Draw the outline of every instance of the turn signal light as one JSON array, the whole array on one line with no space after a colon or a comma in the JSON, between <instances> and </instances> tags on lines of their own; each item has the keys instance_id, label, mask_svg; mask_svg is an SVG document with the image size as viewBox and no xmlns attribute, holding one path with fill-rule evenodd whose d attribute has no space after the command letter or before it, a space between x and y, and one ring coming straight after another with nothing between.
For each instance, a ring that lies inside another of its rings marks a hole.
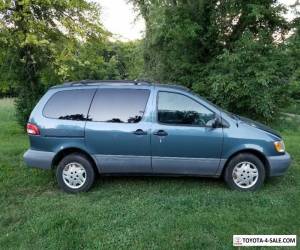
<instances>
[{"instance_id":1,"label":"turn signal light","mask_svg":"<svg viewBox=\"0 0 300 250\"><path fill-rule=\"evenodd\" d=\"M274 145L277 152L281 153L285 152L285 146L283 141L278 141L274 142Z\"/></svg>"}]
</instances>

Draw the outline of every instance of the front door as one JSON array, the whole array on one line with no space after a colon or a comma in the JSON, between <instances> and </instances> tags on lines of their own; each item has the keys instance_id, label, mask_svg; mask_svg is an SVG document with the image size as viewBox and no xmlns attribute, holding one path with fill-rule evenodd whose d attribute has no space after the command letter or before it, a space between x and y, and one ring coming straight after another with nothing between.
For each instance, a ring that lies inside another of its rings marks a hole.
<instances>
[{"instance_id":1,"label":"front door","mask_svg":"<svg viewBox=\"0 0 300 250\"><path fill-rule=\"evenodd\" d=\"M89 120L86 124L85 133L86 145L97 161L98 167L102 173L151 173L151 169L150 134L151 124L144 119L144 114L150 94L150 89L114 88L99 88L95 95L89 113Z\"/></svg>"},{"instance_id":2,"label":"front door","mask_svg":"<svg viewBox=\"0 0 300 250\"><path fill-rule=\"evenodd\" d=\"M201 104L195 99L187 95L175 92L159 91L157 95L157 112L155 121L153 125L151 136L152 158L152 167L154 173L167 174L197 174L206 176L210 176L215 174L219 166L222 148L223 134L222 128L214 128L208 125L216 116L216 114Z\"/></svg>"}]
</instances>

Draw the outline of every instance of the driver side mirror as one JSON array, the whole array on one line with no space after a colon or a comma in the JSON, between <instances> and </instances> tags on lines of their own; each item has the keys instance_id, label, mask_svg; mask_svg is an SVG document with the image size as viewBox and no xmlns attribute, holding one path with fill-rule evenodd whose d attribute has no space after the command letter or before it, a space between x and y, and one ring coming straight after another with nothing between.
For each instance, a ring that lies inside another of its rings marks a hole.
<instances>
[{"instance_id":1,"label":"driver side mirror","mask_svg":"<svg viewBox=\"0 0 300 250\"><path fill-rule=\"evenodd\" d=\"M216 117L210 120L206 123L206 127L217 128L222 127L222 122L220 117L218 116L216 116Z\"/></svg>"}]
</instances>

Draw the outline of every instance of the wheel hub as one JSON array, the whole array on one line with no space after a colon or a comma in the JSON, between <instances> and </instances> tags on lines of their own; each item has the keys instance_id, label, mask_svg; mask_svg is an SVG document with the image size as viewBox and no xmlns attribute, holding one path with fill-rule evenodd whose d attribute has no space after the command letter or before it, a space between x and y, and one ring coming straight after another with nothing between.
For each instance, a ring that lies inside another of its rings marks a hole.
<instances>
[{"instance_id":1,"label":"wheel hub","mask_svg":"<svg viewBox=\"0 0 300 250\"><path fill-rule=\"evenodd\" d=\"M69 187L73 189L78 189L84 185L86 181L86 171L84 167L79 163L77 162L72 162L74 163L70 163L65 166L62 172L62 175L64 183Z\"/></svg>"},{"instance_id":2,"label":"wheel hub","mask_svg":"<svg viewBox=\"0 0 300 250\"><path fill-rule=\"evenodd\" d=\"M232 175L234 183L239 187L245 189L250 188L255 185L258 180L258 176L259 176L258 170L255 164L252 163L247 161L246 161L238 163L235 167L234 167Z\"/></svg>"}]
</instances>

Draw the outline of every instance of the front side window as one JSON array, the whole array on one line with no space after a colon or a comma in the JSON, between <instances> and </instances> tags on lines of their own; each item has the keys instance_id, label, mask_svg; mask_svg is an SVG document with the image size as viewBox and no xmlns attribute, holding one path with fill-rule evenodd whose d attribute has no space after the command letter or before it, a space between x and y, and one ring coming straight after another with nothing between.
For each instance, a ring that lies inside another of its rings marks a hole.
<instances>
[{"instance_id":1,"label":"front side window","mask_svg":"<svg viewBox=\"0 0 300 250\"><path fill-rule=\"evenodd\" d=\"M87 120L87 115L90 104L95 91L96 90L90 89L84 90L68 90L60 91L54 94L49 100L46 104L43 111L43 115L49 118L59 119L66 120L73 120L82 121Z\"/></svg>"},{"instance_id":2,"label":"front side window","mask_svg":"<svg viewBox=\"0 0 300 250\"><path fill-rule=\"evenodd\" d=\"M90 109L89 115L89 119L92 121L102 122L125 123L138 123L142 119L146 106L150 94L150 90L140 89L99 89L95 95L93 102Z\"/></svg>"},{"instance_id":3,"label":"front side window","mask_svg":"<svg viewBox=\"0 0 300 250\"><path fill-rule=\"evenodd\" d=\"M211 111L197 102L190 98L184 95L176 93L166 92L159 92L158 97L158 121L165 124L184 125L206 126L208 122L215 118L215 114Z\"/></svg>"}]
</instances>

